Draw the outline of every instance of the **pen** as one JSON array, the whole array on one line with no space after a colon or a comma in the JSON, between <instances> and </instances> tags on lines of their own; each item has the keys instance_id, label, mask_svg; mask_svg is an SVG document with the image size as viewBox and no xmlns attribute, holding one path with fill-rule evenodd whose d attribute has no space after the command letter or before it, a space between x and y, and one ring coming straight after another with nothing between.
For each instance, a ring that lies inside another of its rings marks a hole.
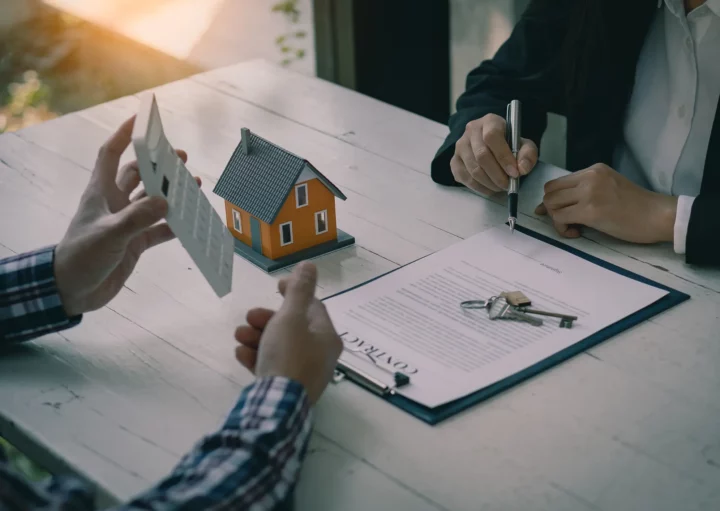
<instances>
[{"instance_id":1,"label":"pen","mask_svg":"<svg viewBox=\"0 0 720 511\"><path fill-rule=\"evenodd\" d=\"M346 361L338 361L333 378L333 382L337 383L346 378L374 393L380 396L385 396L391 394L395 394L396 390L410 384L410 377L402 373L398 372L389 371L393 376L393 381L394 385L387 384L378 379L371 376Z\"/></svg>"},{"instance_id":2,"label":"pen","mask_svg":"<svg viewBox=\"0 0 720 511\"><path fill-rule=\"evenodd\" d=\"M506 120L506 139L516 161L520 145L521 117L521 104L519 100L513 100L507 105ZM509 215L508 222L510 226L511 232L514 232L517 221L519 177L510 177L510 182L508 190L508 205Z\"/></svg>"},{"instance_id":3,"label":"pen","mask_svg":"<svg viewBox=\"0 0 720 511\"><path fill-rule=\"evenodd\" d=\"M361 386L375 394L381 396L385 396L394 393L394 389L390 386L379 380L366 374L357 368L353 366L348 362L338 361L333 379L336 383L345 378Z\"/></svg>"}]
</instances>

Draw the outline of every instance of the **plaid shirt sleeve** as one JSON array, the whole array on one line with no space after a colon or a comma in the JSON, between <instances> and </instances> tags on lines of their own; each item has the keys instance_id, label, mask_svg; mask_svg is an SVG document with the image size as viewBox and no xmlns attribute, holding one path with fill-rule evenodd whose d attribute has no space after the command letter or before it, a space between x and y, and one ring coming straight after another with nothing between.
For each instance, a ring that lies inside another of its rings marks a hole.
<instances>
[{"instance_id":1,"label":"plaid shirt sleeve","mask_svg":"<svg viewBox=\"0 0 720 511\"><path fill-rule=\"evenodd\" d=\"M180 462L169 476L147 492L114 509L118 511L201 509L209 511L236 509L251 511L278 511L290 508L292 495L306 451L311 428L310 408L304 388L298 383L285 378L274 377L259 380L244 390L238 402L219 431L204 438ZM93 493L86 487L72 479L55 479L46 486L31 485L3 467L0 455L0 509L69 509L84 511L93 509Z\"/></svg>"},{"instance_id":2,"label":"plaid shirt sleeve","mask_svg":"<svg viewBox=\"0 0 720 511\"><path fill-rule=\"evenodd\" d=\"M53 268L54 260L54 247L48 247L40 250L0 260L0 347L4 343L22 342L49 333L72 327L80 322L81 316L70 318L65 314L56 285Z\"/></svg>"}]
</instances>

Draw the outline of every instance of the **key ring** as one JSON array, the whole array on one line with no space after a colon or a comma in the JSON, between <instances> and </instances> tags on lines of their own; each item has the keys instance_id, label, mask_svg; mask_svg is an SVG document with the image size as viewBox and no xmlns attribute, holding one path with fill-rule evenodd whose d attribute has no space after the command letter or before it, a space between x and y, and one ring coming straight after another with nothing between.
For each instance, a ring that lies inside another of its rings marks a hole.
<instances>
[{"instance_id":1,"label":"key ring","mask_svg":"<svg viewBox=\"0 0 720 511\"><path fill-rule=\"evenodd\" d=\"M464 309L470 310L485 309L489 309L494 300L498 297L494 296L486 300L472 300L461 302L460 306Z\"/></svg>"}]
</instances>

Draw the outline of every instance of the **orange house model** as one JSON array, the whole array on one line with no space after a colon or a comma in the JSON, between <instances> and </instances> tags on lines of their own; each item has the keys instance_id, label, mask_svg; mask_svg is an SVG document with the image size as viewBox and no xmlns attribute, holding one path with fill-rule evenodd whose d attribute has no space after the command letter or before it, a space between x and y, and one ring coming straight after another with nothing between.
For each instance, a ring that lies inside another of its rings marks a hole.
<instances>
[{"instance_id":1,"label":"orange house model","mask_svg":"<svg viewBox=\"0 0 720 511\"><path fill-rule=\"evenodd\" d=\"M266 271L271 272L307 259L353 244L355 239L337 228L336 221L335 198L345 200L346 196L310 163L243 128L241 140L214 189L214 193L224 199L228 227L235 239L235 251Z\"/></svg>"}]
</instances>

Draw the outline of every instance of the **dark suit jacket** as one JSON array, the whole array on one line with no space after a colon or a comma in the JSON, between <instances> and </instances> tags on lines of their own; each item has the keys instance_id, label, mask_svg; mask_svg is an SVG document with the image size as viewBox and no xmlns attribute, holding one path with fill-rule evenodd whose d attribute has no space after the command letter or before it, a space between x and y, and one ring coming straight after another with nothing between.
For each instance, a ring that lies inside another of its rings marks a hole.
<instances>
[{"instance_id":1,"label":"dark suit jacket","mask_svg":"<svg viewBox=\"0 0 720 511\"><path fill-rule=\"evenodd\" d=\"M534 0L524 13L508 40L491 60L482 63L468 75L466 90L457 103L457 112L449 120L450 134L432 162L432 180L445 185L457 185L448 166L456 143L462 135L466 124L489 113L504 116L507 103L514 98L523 102L523 136L531 139L538 144L546 127L548 111L567 117L567 168L576 171L600 162L611 165L613 152L622 135L625 115L633 90L636 66L644 40L657 13L657 0L632 0L613 12L609 12L611 1L605 0L605 35L601 41L582 40L594 37L590 31L572 43L583 49L582 60L589 64L586 85L578 96L571 99L567 93L569 81L577 79L563 55L575 22L570 22L571 4L585 0ZM717 108L704 170L701 192L694 202L687 237L686 259L688 263L720 265L720 109Z\"/></svg>"}]
</instances>

